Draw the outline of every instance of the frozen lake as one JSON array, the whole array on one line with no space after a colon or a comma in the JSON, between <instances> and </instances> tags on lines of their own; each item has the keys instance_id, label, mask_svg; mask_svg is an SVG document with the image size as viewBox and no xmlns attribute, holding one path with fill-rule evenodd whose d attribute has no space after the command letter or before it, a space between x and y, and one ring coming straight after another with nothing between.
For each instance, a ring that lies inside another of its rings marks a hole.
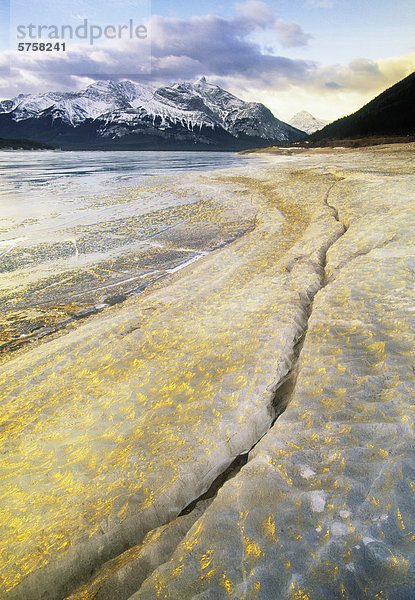
<instances>
[{"instance_id":1,"label":"frozen lake","mask_svg":"<svg viewBox=\"0 0 415 600\"><path fill-rule=\"evenodd\" d=\"M248 158L232 153L184 152L0 152L0 303L9 320L2 327L6 344L64 320L81 310L101 308L142 290L150 283L236 238L250 228L250 223L232 214L222 218L220 199L213 197L208 187L196 189L187 183L190 174L244 165Z\"/></svg>"},{"instance_id":2,"label":"frozen lake","mask_svg":"<svg viewBox=\"0 0 415 600\"><path fill-rule=\"evenodd\" d=\"M414 359L414 144L401 147L306 153L291 157L272 156L264 169L249 161L243 169L183 175L158 189L201 195L201 201L173 208L199 207L182 226L174 227L174 248L182 231L181 248L206 248L234 223L256 224L248 232L156 285L54 337L8 356L0 367L1 479L0 516L0 595L8 600L114 600L134 600L216 598L275 600L347 598L406 600L414 597ZM217 482L230 466L234 477ZM213 484L213 497L198 502ZM168 231L157 242L168 248ZM247 463L235 472L235 459Z\"/></svg>"}]
</instances>

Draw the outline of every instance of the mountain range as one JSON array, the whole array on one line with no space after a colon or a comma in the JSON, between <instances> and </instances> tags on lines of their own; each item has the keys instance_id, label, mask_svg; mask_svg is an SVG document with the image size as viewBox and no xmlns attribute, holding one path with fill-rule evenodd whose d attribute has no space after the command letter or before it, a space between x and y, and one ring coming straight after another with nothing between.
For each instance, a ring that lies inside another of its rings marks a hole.
<instances>
[{"instance_id":1,"label":"mountain range","mask_svg":"<svg viewBox=\"0 0 415 600\"><path fill-rule=\"evenodd\" d=\"M295 141L304 137L304 132L276 118L263 104L243 101L220 87L207 82L204 77L195 82L187 82L156 88L127 81L99 81L78 92L54 92L32 95L19 95L13 99L0 102L0 136L8 138L26 138L55 145L63 149L126 149L237 150L285 142Z\"/></svg>"}]
</instances>

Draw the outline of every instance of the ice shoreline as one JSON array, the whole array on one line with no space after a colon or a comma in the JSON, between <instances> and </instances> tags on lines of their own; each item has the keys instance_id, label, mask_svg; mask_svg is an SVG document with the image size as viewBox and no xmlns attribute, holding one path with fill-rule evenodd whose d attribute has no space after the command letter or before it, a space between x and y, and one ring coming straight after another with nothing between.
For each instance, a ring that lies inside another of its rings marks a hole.
<instances>
[{"instance_id":1,"label":"ice shoreline","mask_svg":"<svg viewBox=\"0 0 415 600\"><path fill-rule=\"evenodd\" d=\"M208 171L205 178L194 176L197 172L148 178L145 185L124 189L111 197L110 191L86 199L77 217L62 224L63 230L56 231L51 227L51 239L43 240L32 231L33 241L20 238L22 246L14 249L8 261L2 263L2 283L0 291L0 303L2 307L0 351L0 360L21 347L53 334L58 330L72 328L76 322L107 307L125 300L128 296L142 292L148 286L169 274L174 269L178 270L192 258L197 258L232 241L252 228L255 218L241 197L242 207L236 206L232 210L223 187L224 197L211 197ZM105 205L96 214L99 204ZM79 224L73 229L74 221Z\"/></svg>"},{"instance_id":2,"label":"ice shoreline","mask_svg":"<svg viewBox=\"0 0 415 600\"><path fill-rule=\"evenodd\" d=\"M357 152L360 161L337 153L321 159L314 156L282 163L270 161L269 172L250 176L261 211L257 229L221 250L220 266L212 256L186 268L168 287L153 291L145 298L115 311L96 327L94 319L75 332L25 353L0 368L4 388L16 396L6 407L11 432L17 441L19 430L38 444L40 433L43 455L33 457L32 470L47 459L47 473L60 474L64 465L72 465L64 477L47 485L41 475L31 482L39 495L33 497L41 509L46 493L51 494L58 509L40 536L34 527L34 515L27 512L26 544L36 536L38 545L55 539L62 494L70 490L72 502L86 501L97 509L93 488L83 491L88 482L84 479L81 488L79 477L98 477L89 465L94 456L107 463L96 491L112 500L104 513L86 513L85 525L95 520L102 531L82 543L82 535L65 532L59 539L71 539L72 551L67 547L43 559L43 568L34 572L6 596L10 598L64 598L109 559L138 544L146 532L174 519L188 503L202 492L233 457L251 448L272 424L276 392L288 377L298 356L294 350L303 336L307 345L311 302L321 289L331 290L337 275L353 256L355 260L401 236L393 228L399 216L392 211L392 225L372 210L369 217L383 226L381 232L354 226L360 220L354 200L356 187L368 197L363 209L369 211L371 187L398 186L400 175L382 175L386 169L408 171L408 160L386 150L377 161L376 153ZM191 598L204 589L226 598L230 588L235 599L245 597L249 585L256 589L258 578L250 582L229 556L229 564L220 560L209 580L188 555L185 575L171 578L184 554L194 547L192 530L167 564L147 580L136 597L154 597L156 588L176 598ZM280 444L273 437L277 426L290 416L290 407L263 438L239 474L223 488L200 520L197 552L207 553L216 519L229 514L225 527L238 535L232 543L237 546L242 527L229 513L236 488L244 494L244 528L257 517L250 490L266 483L260 479L249 479L253 464L265 465L262 457ZM102 440L95 449L89 437L73 438L60 413L72 401L71 419L78 410L76 428L96 426L95 417L107 420L106 428L90 433ZM131 422L153 437L149 442L141 434L134 443L149 443L147 451L154 459L135 453L132 429L123 431L124 420L139 402L145 411ZM149 383L148 397L159 399L147 408L143 399L143 378L149 364L153 374L165 368L165 375ZM9 447L13 456L28 459L28 443L22 438ZM258 558L255 569L260 567L265 538L252 541L250 553ZM21 465L12 482L20 487L28 476L26 465ZM140 499L135 481L138 465L146 472ZM271 218L278 210L286 216L282 227L275 228ZM226 553L227 536L214 542L217 554ZM56 446L70 451L65 462L50 451ZM63 382L58 398L53 373L57 366ZM131 479L114 488L110 482L116 473ZM96 354L97 342L102 353L110 351L112 361ZM157 357L157 352L167 353L169 368ZM110 396L109 384L117 389L116 406ZM27 568L28 554L20 554L21 569ZM380 198L380 208L387 210L387 198ZM264 505L269 512L278 494ZM15 544L13 561L18 563L19 549ZM301 352L300 377L306 360ZM312 481L313 466L308 465L308 478ZM351 242L342 242L346 228ZM70 515L65 512L67 527L71 528ZM163 466L162 478L153 471ZM137 352L138 347L147 354L142 359ZM25 405L24 394L30 394L30 402ZM243 578L238 588L237 573ZM232 502L227 508L227 492ZM334 211L340 212L340 225ZM107 435L109 444L101 444Z\"/></svg>"}]
</instances>

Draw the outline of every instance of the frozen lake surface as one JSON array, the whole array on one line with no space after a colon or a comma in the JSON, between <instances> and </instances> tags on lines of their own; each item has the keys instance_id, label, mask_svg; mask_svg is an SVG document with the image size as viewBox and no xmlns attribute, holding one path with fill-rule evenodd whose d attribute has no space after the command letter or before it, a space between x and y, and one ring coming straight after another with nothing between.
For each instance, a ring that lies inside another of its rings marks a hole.
<instances>
[{"instance_id":1,"label":"frozen lake surface","mask_svg":"<svg viewBox=\"0 0 415 600\"><path fill-rule=\"evenodd\" d=\"M210 222L251 224L248 232L144 291L44 343L33 344L8 357L0 367L2 445L0 451L0 503L1 595L9 600L214 599L251 600L413 599L415 586L414 420L415 188L413 145L340 151L313 151L290 156L270 156L261 170L255 160L242 169L191 174L165 184L166 190L191 189L221 202L218 212L209 207L203 228L196 221L191 239L196 247ZM217 480L238 458L239 462L226 482ZM211 497L200 499L216 480ZM189 241L189 226L182 231Z\"/></svg>"},{"instance_id":2,"label":"frozen lake surface","mask_svg":"<svg viewBox=\"0 0 415 600\"><path fill-rule=\"evenodd\" d=\"M186 184L188 174L244 165L248 159L233 153L185 152L48 152L0 152L0 305L7 318L2 324L4 349L8 349L80 315L118 301L132 293L141 291L150 283L236 238L252 226L247 220L240 222L234 214L222 215L221 198L214 198L207 187L196 189Z\"/></svg>"}]
</instances>

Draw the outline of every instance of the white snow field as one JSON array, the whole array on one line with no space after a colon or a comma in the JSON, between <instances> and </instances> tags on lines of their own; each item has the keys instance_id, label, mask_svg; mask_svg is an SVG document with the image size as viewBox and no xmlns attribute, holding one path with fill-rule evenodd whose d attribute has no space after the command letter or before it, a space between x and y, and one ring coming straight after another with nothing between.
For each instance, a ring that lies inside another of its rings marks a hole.
<instances>
[{"instance_id":1,"label":"white snow field","mask_svg":"<svg viewBox=\"0 0 415 600\"><path fill-rule=\"evenodd\" d=\"M4 443L0 463L2 483L0 540L3 596L8 599L225 599L409 599L414 597L415 490L413 445L415 222L414 144L353 150L304 152L291 155L270 155L268 167L219 172L194 176L194 182L224 194L230 210L246 203L257 210L255 229L124 303L90 319L76 329L13 355L0 368ZM249 451L246 464L220 487L216 497L201 502L180 517L182 510L201 495L237 456Z\"/></svg>"}]
</instances>

